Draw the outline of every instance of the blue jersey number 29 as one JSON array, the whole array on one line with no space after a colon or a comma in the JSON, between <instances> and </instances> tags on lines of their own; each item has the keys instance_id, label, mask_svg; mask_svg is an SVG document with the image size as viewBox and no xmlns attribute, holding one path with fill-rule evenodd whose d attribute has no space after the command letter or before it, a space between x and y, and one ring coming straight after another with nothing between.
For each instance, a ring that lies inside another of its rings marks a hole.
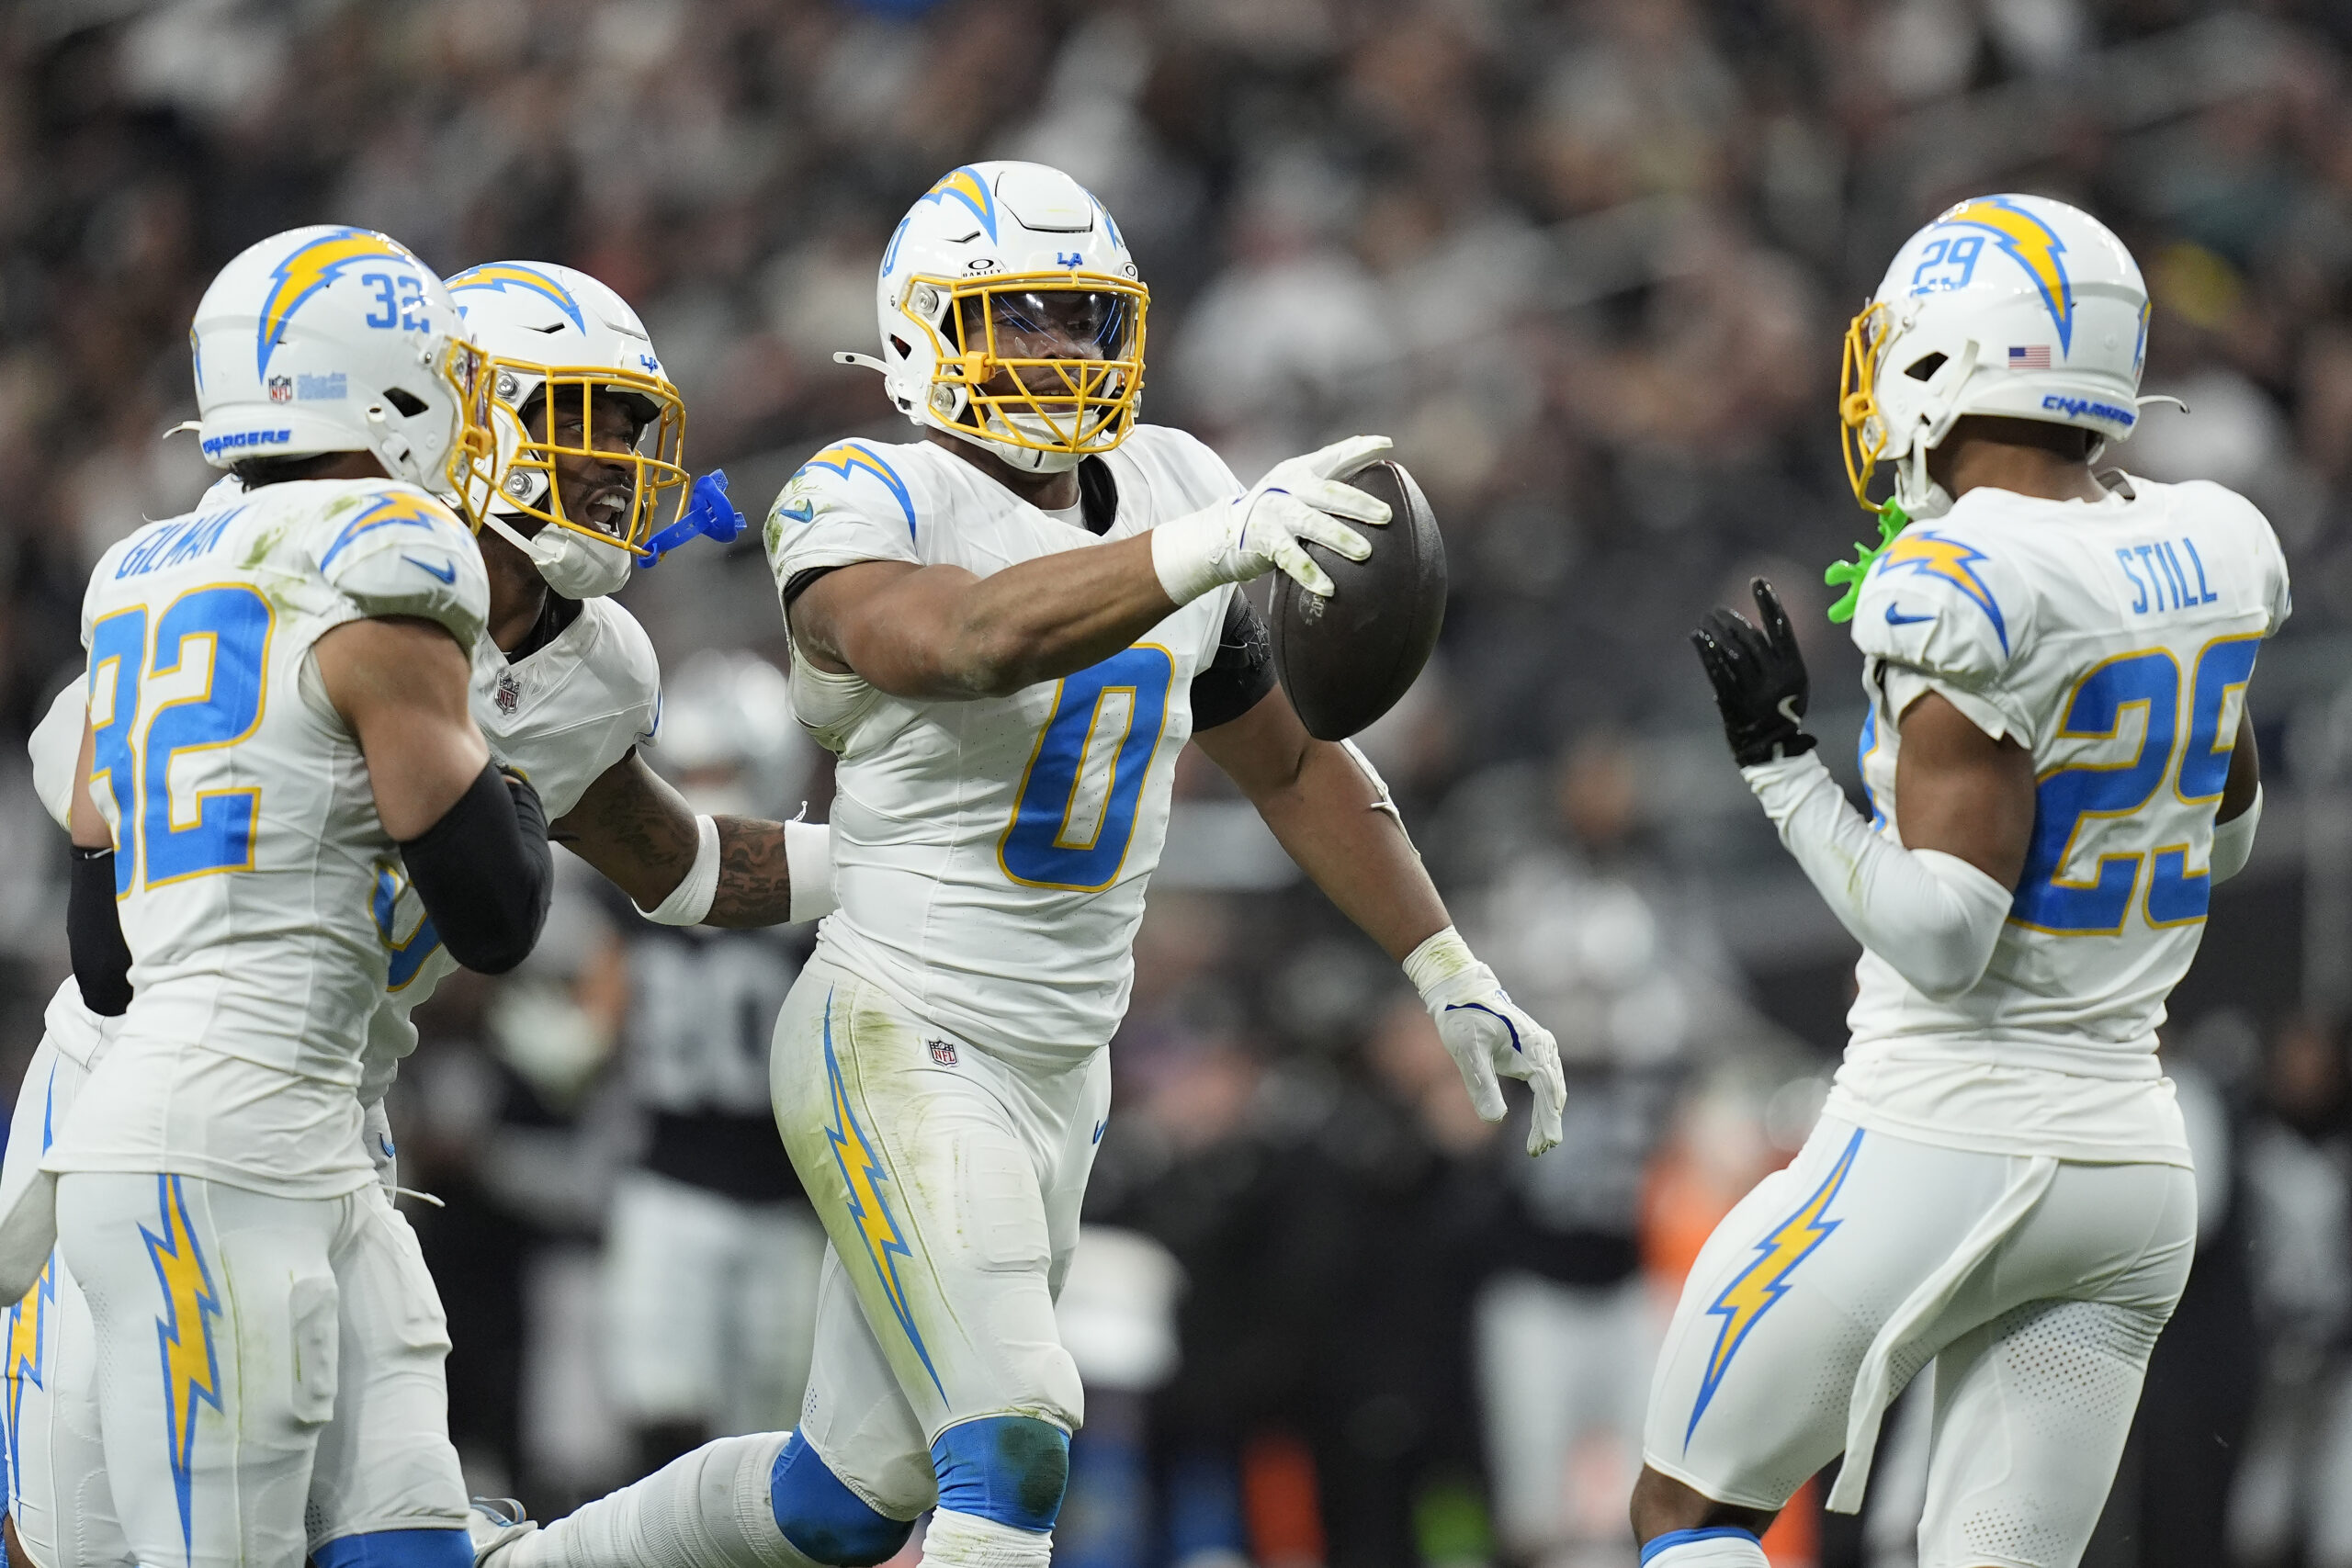
<instances>
[{"instance_id":1,"label":"blue jersey number 29","mask_svg":"<svg viewBox=\"0 0 2352 1568\"><path fill-rule=\"evenodd\" d=\"M2053 770L2038 783L2035 822L2011 917L2023 925L2061 934L2115 934L2122 930L2138 889L2143 863L2154 859L2146 894L2146 916L2153 926L2187 924L2206 917L2210 874L2188 872L2186 843L2100 853L2095 874L2086 881L2064 878L2071 849L2089 821L2132 817L2153 799L2169 773L2178 801L2190 807L2217 801L2222 794L2237 732L2222 728L2232 695L2249 682L2259 647L2258 637L2217 638L2199 652L2188 683L2188 708L2183 714L2180 671L2171 653L2159 649L2124 655L2097 666L2075 686L2060 727L2061 737L2096 739L2119 735L2126 711L2137 705L2145 711L2141 743L2132 758L2121 763L2079 764Z\"/></svg>"},{"instance_id":2,"label":"blue jersey number 29","mask_svg":"<svg viewBox=\"0 0 2352 1568\"><path fill-rule=\"evenodd\" d=\"M155 621L152 648L143 607L102 617L92 628L90 689L95 699L102 671L113 670L113 700L107 721L94 729L93 783L103 778L116 806L119 843L116 869L119 897L141 882L152 887L211 872L249 868L253 863L259 790L252 787L200 791L185 817L175 811L170 789L170 764L182 754L235 745L258 725L265 699L265 667L274 614L256 590L237 584L191 590L174 600ZM140 705L147 679L178 673L196 644L209 644L203 689L157 705L141 742L137 739Z\"/></svg>"},{"instance_id":3,"label":"blue jersey number 29","mask_svg":"<svg viewBox=\"0 0 2352 1568\"><path fill-rule=\"evenodd\" d=\"M1168 649L1139 644L1062 680L1054 710L1039 735L1014 810L999 846L1001 865L1010 878L1023 885L1092 892L1115 881L1134 835L1142 793L1163 728L1175 667Z\"/></svg>"}]
</instances>

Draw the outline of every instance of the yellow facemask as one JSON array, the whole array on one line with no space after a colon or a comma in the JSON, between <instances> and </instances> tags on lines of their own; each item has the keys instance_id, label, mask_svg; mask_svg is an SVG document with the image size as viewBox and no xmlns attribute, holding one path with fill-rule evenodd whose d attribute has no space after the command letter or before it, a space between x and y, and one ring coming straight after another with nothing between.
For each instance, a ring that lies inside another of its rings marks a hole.
<instances>
[{"instance_id":1,"label":"yellow facemask","mask_svg":"<svg viewBox=\"0 0 2352 1568\"><path fill-rule=\"evenodd\" d=\"M975 438L1030 450L1070 454L1100 454L1118 446L1132 427L1142 384L1148 289L1139 281L1094 273L1040 271L971 278L912 277L899 298L899 313L929 340L936 358L926 401L942 424ZM1081 295L1111 298L1100 333L1089 345L1102 356L1026 355L1014 351L1028 345L1006 341L1017 333L1015 295Z\"/></svg>"},{"instance_id":2,"label":"yellow facemask","mask_svg":"<svg viewBox=\"0 0 2352 1568\"><path fill-rule=\"evenodd\" d=\"M459 423L444 471L461 513L478 533L481 526L476 482L487 488L495 462L497 442L492 423L491 362L481 349L469 340L453 336L447 339L433 371L452 389L459 413Z\"/></svg>"},{"instance_id":3,"label":"yellow facemask","mask_svg":"<svg viewBox=\"0 0 2352 1568\"><path fill-rule=\"evenodd\" d=\"M1889 434L1875 397L1876 372L1891 334L1892 314L1885 302L1873 302L1852 320L1846 334L1841 366L1838 405L1842 454L1856 501L1868 512L1879 513L1882 506L1868 498L1868 483L1889 442Z\"/></svg>"},{"instance_id":4,"label":"yellow facemask","mask_svg":"<svg viewBox=\"0 0 2352 1568\"><path fill-rule=\"evenodd\" d=\"M685 414L679 392L665 378L608 367L548 366L493 357L484 380L503 457L493 476L485 468L475 470L477 479L496 480L496 502L504 508L643 557L663 494L673 491L673 519L684 506L690 475L681 461ZM567 459L630 468L632 486L630 506L612 532L565 513L558 466ZM599 399L621 398L639 406L630 412L639 426L635 441L626 449L594 444ZM577 407L580 436L574 441L557 439ZM545 435L536 434L525 408L535 401Z\"/></svg>"}]
</instances>

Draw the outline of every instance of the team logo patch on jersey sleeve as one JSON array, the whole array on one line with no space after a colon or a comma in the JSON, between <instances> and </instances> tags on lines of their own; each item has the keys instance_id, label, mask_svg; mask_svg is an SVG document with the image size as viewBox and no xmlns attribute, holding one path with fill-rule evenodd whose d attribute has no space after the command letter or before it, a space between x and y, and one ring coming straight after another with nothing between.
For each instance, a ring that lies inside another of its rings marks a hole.
<instances>
[{"instance_id":1,"label":"team logo patch on jersey sleeve","mask_svg":"<svg viewBox=\"0 0 2352 1568\"><path fill-rule=\"evenodd\" d=\"M1756 1256L1706 1311L1723 1321L1686 1431L1686 1444L1718 1389L1734 1358L1753 1328L1789 1289L1789 1277L1843 1222L1826 1217L1826 1212L1849 1173L1864 1134L1858 1128L1822 1183L1800 1208L1756 1246Z\"/></svg>"},{"instance_id":2,"label":"team logo patch on jersey sleeve","mask_svg":"<svg viewBox=\"0 0 2352 1568\"><path fill-rule=\"evenodd\" d=\"M1905 572L1951 583L1986 615L1996 631L2005 655L2009 651L2005 617L1993 592L1976 572L1975 566L1990 558L1972 547L1929 529L1914 526L1899 536L1882 556L1877 570L1883 575ZM1891 626L1934 618L1928 615L1905 615L1890 605L1885 618Z\"/></svg>"}]
</instances>

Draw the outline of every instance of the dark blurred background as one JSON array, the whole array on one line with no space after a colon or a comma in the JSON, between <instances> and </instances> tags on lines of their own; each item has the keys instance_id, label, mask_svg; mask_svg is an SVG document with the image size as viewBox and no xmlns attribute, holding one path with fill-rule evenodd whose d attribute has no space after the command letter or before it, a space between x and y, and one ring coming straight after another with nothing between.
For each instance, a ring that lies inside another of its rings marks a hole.
<instances>
[{"instance_id":1,"label":"dark blurred background","mask_svg":"<svg viewBox=\"0 0 2352 1568\"><path fill-rule=\"evenodd\" d=\"M1650 1355L1681 1273L1716 1217L1803 1140L1840 1045L1853 948L1779 850L1724 756L1682 630L1757 570L1775 576L1810 640L1819 730L1846 752L1860 718L1857 656L1823 617L1819 570L1867 530L1839 472L1833 405L1839 333L1903 237L1959 197L2028 189L2086 205L2134 248L2156 301L2146 384L2187 400L2109 459L2149 477L2221 479L2267 509L2294 568L2298 611L2253 688L2269 802L2253 865L2220 894L2165 1047L2199 1144L2204 1243L2091 1562L2352 1566L2352 1152L2342 1018L2352 964L2352 8L2326 0L28 0L0 13L0 726L16 736L73 675L83 579L110 541L190 504L211 476L170 424L193 413L186 323L213 269L270 231L321 220L384 228L445 271L492 258L552 259L592 271L637 303L689 401L688 459L728 468L749 511L829 438L911 436L837 348L872 348L874 269L897 216L948 167L987 156L1057 163L1115 212L1150 285L1148 415L1206 437L1244 478L1342 433L1389 432L1444 525L1453 592L1439 662L1367 739L1467 934L1562 1041L1573 1084L1567 1146L1533 1164L1467 1113L1455 1073L1400 978L1306 888L1216 773L1190 756L1115 1058L1118 1091L1064 1317L1091 1392L1057 1553L1071 1568L1632 1563L1624 1518ZM716 1431L789 1425L805 1374L814 1224L757 1139L765 1028L806 933L705 942L644 926L576 864L546 947L517 979L447 985L394 1099L411 1204L453 1320L452 1416L474 1486L557 1513ZM757 549L696 549L629 588L684 707L720 738L662 765L727 799L824 811L822 759L775 716L780 623ZM64 964L62 851L9 746L0 817L0 1080L14 1082ZM1778 1563L1907 1564L1923 1463L1916 1398L1899 1414L1862 1520L1825 1519L1801 1496L1771 1543Z\"/></svg>"}]
</instances>

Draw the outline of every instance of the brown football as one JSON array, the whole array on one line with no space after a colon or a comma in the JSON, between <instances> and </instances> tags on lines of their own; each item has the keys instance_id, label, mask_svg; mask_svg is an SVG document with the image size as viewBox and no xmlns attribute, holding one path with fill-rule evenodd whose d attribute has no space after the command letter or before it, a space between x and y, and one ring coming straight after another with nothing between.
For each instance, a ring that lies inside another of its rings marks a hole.
<instances>
[{"instance_id":1,"label":"brown football","mask_svg":"<svg viewBox=\"0 0 2352 1568\"><path fill-rule=\"evenodd\" d=\"M1446 607L1447 576L1442 539L1426 498L1408 472L1395 461L1380 459L1344 481L1388 503L1393 518L1385 527L1354 525L1373 547L1366 560L1352 562L1317 544L1305 547L1333 580L1336 591L1327 599L1311 594L1284 574L1274 574L1270 632L1279 680L1307 730L1320 739L1336 740L1356 735L1387 712L1414 683L1437 642Z\"/></svg>"}]
</instances>

